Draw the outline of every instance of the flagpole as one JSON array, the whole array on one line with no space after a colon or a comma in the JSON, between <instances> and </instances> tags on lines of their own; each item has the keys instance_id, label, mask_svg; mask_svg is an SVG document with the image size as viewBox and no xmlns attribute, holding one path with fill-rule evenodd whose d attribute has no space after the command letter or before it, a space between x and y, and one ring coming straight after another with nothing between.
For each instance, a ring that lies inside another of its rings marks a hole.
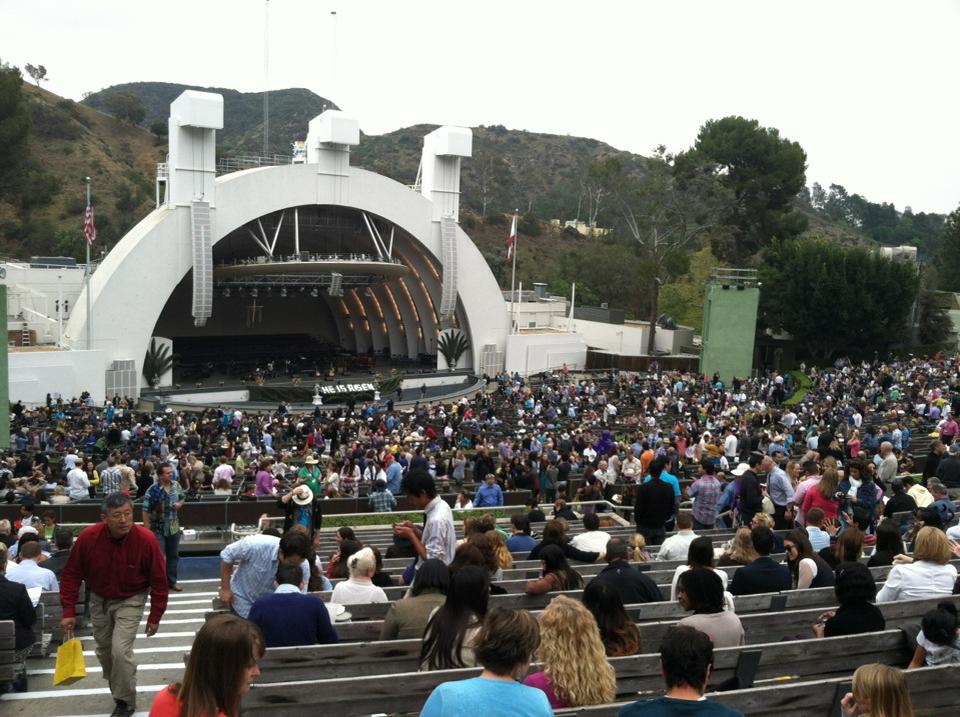
<instances>
[{"instance_id":1,"label":"flagpole","mask_svg":"<svg viewBox=\"0 0 960 717\"><path fill-rule=\"evenodd\" d=\"M86 346L87 350L92 350L91 308L90 281L90 251L91 241L85 237L86 253L85 278L86 300ZM91 181L90 177L86 177L87 201L87 207L91 207Z\"/></svg>"},{"instance_id":2,"label":"flagpole","mask_svg":"<svg viewBox=\"0 0 960 717\"><path fill-rule=\"evenodd\" d=\"M512 249L512 265L511 288L511 295L510 318L511 323L510 332L511 334L515 333L515 303L516 299L515 290L515 281L519 232L517 228ZM512 226L516 227L518 222L518 210L515 210L515 215Z\"/></svg>"}]
</instances>

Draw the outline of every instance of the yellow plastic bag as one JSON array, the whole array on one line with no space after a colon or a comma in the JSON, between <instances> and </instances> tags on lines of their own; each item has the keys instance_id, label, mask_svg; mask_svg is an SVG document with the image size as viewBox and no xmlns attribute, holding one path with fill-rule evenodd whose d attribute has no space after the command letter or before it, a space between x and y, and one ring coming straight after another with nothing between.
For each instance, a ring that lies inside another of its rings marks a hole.
<instances>
[{"instance_id":1,"label":"yellow plastic bag","mask_svg":"<svg viewBox=\"0 0 960 717\"><path fill-rule=\"evenodd\" d=\"M86 676L85 663L80 639L73 638L67 640L58 648L53 682L54 686L71 684Z\"/></svg>"}]
</instances>

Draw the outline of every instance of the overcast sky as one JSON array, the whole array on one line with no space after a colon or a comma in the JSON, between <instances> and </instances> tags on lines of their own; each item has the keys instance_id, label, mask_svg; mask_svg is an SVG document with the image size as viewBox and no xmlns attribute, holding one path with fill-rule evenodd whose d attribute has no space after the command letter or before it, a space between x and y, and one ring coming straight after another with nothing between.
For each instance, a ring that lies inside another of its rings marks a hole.
<instances>
[{"instance_id":1,"label":"overcast sky","mask_svg":"<svg viewBox=\"0 0 960 717\"><path fill-rule=\"evenodd\" d=\"M359 119L364 132L380 133L419 122L486 125L595 138L640 154L663 142L673 151L691 146L703 121L736 113L757 120L801 144L808 154L808 184L835 182L874 201L887 201L919 211L950 212L960 205L960 94L957 90L960 64L960 0L887 1L879 0L732 1L524 1L270 0L270 88L306 87L332 100ZM265 0L86 0L0 0L0 59L15 65L44 64L49 72L48 89L79 101L83 93L130 81L166 81L258 91L266 85L263 56Z\"/></svg>"}]
</instances>

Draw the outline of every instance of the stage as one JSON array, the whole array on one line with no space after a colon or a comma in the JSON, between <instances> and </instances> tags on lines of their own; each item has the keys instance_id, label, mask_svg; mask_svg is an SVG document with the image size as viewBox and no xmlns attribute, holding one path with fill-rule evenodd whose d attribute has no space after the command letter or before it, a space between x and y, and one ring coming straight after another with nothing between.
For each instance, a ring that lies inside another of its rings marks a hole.
<instances>
[{"instance_id":1,"label":"stage","mask_svg":"<svg viewBox=\"0 0 960 717\"><path fill-rule=\"evenodd\" d=\"M321 409L328 409L377 401L383 403L392 399L395 405L411 405L417 402L453 399L485 389L484 380L473 375L472 371L434 371L422 370L402 373L392 378L394 386L399 379L399 390L379 391L380 387L390 382L390 374L372 375L368 372L346 374L329 380L323 377L301 378L298 382L287 377L262 380L254 383L211 380L200 382L192 387L178 386L144 390L140 401L150 403L155 410L167 409L184 410L225 406L257 411L273 411L283 402L292 412L312 411L317 404L314 397L319 396L322 400Z\"/></svg>"}]
</instances>

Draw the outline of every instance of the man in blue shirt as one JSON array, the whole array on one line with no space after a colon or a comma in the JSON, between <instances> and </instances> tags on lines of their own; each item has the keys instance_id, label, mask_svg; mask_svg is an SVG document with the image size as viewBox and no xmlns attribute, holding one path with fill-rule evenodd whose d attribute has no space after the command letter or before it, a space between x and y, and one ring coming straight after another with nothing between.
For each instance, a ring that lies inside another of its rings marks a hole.
<instances>
[{"instance_id":1,"label":"man in blue shirt","mask_svg":"<svg viewBox=\"0 0 960 717\"><path fill-rule=\"evenodd\" d=\"M260 627L267 647L280 647L338 643L338 636L331 624L329 613L324 602L316 596L302 593L304 586L302 571L298 565L281 564L277 572L277 585L275 593L258 598L251 607L248 619Z\"/></svg>"},{"instance_id":2,"label":"man in blue shirt","mask_svg":"<svg viewBox=\"0 0 960 717\"><path fill-rule=\"evenodd\" d=\"M401 490L401 485L403 470L401 465L397 462L392 454L388 453L386 459L386 464L387 490L395 496L400 494Z\"/></svg>"},{"instance_id":3,"label":"man in blue shirt","mask_svg":"<svg viewBox=\"0 0 960 717\"><path fill-rule=\"evenodd\" d=\"M523 514L516 514L510 517L510 525L511 537L507 539L506 543L507 549L511 552L529 552L535 547L536 542L530 534L530 522L527 516Z\"/></svg>"},{"instance_id":4,"label":"man in blue shirt","mask_svg":"<svg viewBox=\"0 0 960 717\"><path fill-rule=\"evenodd\" d=\"M475 508L490 507L498 507L503 506L503 495L502 490L496 481L495 475L491 473L486 475L485 482L478 490L473 501Z\"/></svg>"}]
</instances>

